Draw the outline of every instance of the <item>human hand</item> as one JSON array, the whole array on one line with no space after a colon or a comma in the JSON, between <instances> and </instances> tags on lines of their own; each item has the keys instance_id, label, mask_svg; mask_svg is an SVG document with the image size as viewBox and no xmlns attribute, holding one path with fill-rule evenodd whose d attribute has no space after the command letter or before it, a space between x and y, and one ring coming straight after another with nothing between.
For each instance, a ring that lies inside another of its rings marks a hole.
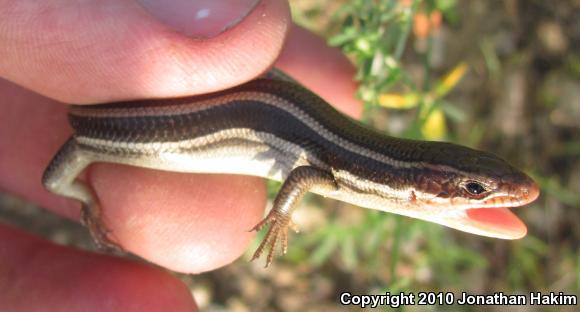
<instances>
[{"instance_id":1,"label":"human hand","mask_svg":"<svg viewBox=\"0 0 580 312\"><path fill-rule=\"evenodd\" d=\"M40 3L23 1L0 1L0 76L8 80L0 82L1 107L0 122L0 189L20 195L60 215L78 220L80 206L77 202L55 196L42 189L40 178L51 157L71 133L66 121L66 106L60 103L96 103L138 98L173 97L205 93L231 87L252 79L272 66L286 41L286 45L276 65L334 104L341 110L356 117L361 108L353 97L352 69L338 52L325 47L322 40L291 24L287 4L279 0L263 0L256 5L235 1L236 6L210 7L222 4L214 1L197 1L187 9L169 6L167 0L161 7L153 0L76 2L51 0ZM124 248L156 264L179 272L201 272L217 268L233 261L243 253L255 234L247 231L261 219L265 205L265 188L261 179L241 176L180 174L115 165L97 164L88 168L86 176L101 202L109 227ZM54 245L4 225L0 225L0 269L0 275L0 300L0 310L31 309L50 304L71 309L103 309L102 305L114 302L115 308L138 307L191 310L193 306L188 290L171 276L155 268L110 256L92 254ZM31 296L44 299L38 303L25 299Z\"/></svg>"}]
</instances>

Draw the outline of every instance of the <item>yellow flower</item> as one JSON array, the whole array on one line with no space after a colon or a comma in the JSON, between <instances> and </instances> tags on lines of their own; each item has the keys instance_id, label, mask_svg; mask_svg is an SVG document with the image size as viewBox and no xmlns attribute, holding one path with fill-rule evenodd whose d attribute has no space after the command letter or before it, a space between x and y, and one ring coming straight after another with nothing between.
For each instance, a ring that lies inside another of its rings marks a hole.
<instances>
[{"instance_id":1,"label":"yellow flower","mask_svg":"<svg viewBox=\"0 0 580 312\"><path fill-rule=\"evenodd\" d=\"M378 101L379 105L387 108L398 109L406 109L415 107L418 103L419 98L415 93L410 93L403 95L389 93L385 94L379 95Z\"/></svg>"},{"instance_id":2,"label":"yellow flower","mask_svg":"<svg viewBox=\"0 0 580 312\"><path fill-rule=\"evenodd\" d=\"M424 137L429 140L440 140L444 138L446 134L447 130L446 125L444 114L440 109L436 109L428 116L426 120L421 129L421 131Z\"/></svg>"},{"instance_id":3,"label":"yellow flower","mask_svg":"<svg viewBox=\"0 0 580 312\"><path fill-rule=\"evenodd\" d=\"M454 88L464 75L467 71L467 67L466 63L462 62L453 68L441 81L437 86L435 90L435 95L439 98L447 94L450 90Z\"/></svg>"}]
</instances>

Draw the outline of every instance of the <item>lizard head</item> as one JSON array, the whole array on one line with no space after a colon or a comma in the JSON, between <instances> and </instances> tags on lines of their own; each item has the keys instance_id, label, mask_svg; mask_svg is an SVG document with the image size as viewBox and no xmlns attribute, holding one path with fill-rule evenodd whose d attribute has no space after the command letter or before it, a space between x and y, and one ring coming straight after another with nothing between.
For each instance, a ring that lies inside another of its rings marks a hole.
<instances>
[{"instance_id":1,"label":"lizard head","mask_svg":"<svg viewBox=\"0 0 580 312\"><path fill-rule=\"evenodd\" d=\"M527 231L525 224L507 208L522 206L532 202L539 196L539 189L536 183L527 175L493 154L479 151L448 143L435 143L429 147L437 150L430 150L429 155L434 155L432 159L423 163L420 171L428 174L419 174L415 184L415 200L419 205L438 213L426 215L424 219L468 232L497 238L514 239L523 237Z\"/></svg>"}]
</instances>

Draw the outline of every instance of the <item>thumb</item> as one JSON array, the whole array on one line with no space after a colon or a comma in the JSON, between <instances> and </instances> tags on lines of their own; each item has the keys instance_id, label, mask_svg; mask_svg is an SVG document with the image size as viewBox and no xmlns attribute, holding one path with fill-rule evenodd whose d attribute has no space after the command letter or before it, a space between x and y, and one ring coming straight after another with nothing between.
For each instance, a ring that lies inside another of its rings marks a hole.
<instances>
[{"instance_id":1,"label":"thumb","mask_svg":"<svg viewBox=\"0 0 580 312\"><path fill-rule=\"evenodd\" d=\"M254 77L267 69L275 60L282 47L290 21L287 1L275 0L188 1L184 0L162 1L157 0L123 1L116 0L88 1L55 0L41 1L16 1L0 0L0 76L39 93L64 102L75 103L92 103L135 98L170 97L205 93L237 85Z\"/></svg>"}]
</instances>

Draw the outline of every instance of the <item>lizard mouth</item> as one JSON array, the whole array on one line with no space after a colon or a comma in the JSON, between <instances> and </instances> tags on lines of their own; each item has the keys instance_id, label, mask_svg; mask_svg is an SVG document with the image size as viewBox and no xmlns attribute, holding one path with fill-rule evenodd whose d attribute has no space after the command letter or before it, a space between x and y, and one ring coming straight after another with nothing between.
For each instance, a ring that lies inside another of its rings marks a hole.
<instances>
[{"instance_id":1,"label":"lizard mouth","mask_svg":"<svg viewBox=\"0 0 580 312\"><path fill-rule=\"evenodd\" d=\"M507 208L499 207L497 208L474 208L465 210L465 219L466 231L486 236L507 239L518 239L524 237L527 233L527 228L523 221Z\"/></svg>"},{"instance_id":2,"label":"lizard mouth","mask_svg":"<svg viewBox=\"0 0 580 312\"><path fill-rule=\"evenodd\" d=\"M537 199L539 195L539 187L534 183L529 185L515 196L506 196L493 198L482 204L483 208L469 208L450 217L447 225L463 231L486 236L504 239L518 239L524 237L527 233L527 228L523 221L514 214L509 208L522 206L530 203Z\"/></svg>"}]
</instances>

